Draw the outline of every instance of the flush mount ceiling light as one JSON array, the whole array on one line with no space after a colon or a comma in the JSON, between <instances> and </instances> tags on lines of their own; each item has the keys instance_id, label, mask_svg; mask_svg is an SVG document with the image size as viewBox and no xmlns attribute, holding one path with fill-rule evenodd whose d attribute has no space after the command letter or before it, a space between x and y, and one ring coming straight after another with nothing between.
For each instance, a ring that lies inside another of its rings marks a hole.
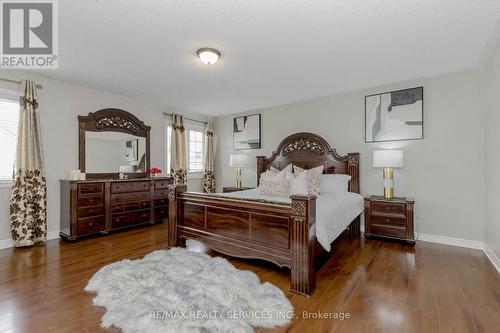
<instances>
[{"instance_id":1,"label":"flush mount ceiling light","mask_svg":"<svg viewBox=\"0 0 500 333\"><path fill-rule=\"evenodd\" d=\"M208 65L212 65L218 62L219 59L222 53L218 50L213 48L199 48L196 53L202 62Z\"/></svg>"}]
</instances>

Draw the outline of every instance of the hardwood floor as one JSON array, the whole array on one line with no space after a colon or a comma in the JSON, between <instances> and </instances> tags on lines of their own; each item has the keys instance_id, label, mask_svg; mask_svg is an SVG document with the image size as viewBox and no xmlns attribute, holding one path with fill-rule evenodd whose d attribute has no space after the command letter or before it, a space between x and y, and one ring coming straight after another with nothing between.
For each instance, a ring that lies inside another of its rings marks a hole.
<instances>
[{"instance_id":1,"label":"hardwood floor","mask_svg":"<svg viewBox=\"0 0 500 333\"><path fill-rule=\"evenodd\" d=\"M311 299L289 293L289 271L267 263L245 260L229 259L237 268L255 271L263 281L269 281L283 289L295 307L297 318L288 326L257 332L497 332L500 325L500 277L481 251L421 242L414 247L385 241L353 239L346 232L334 244L336 250L331 259L320 269L317 278L317 288ZM152 251L166 248L167 232L166 225L159 225L71 243L66 243L58 240L50 241L46 245L25 249L0 249L0 332L119 332L100 328L99 321L105 310L92 306L93 295L82 290L90 277L103 265L126 258L132 259L139 258ZM349 313L351 319L304 319L302 311Z\"/></svg>"}]
</instances>

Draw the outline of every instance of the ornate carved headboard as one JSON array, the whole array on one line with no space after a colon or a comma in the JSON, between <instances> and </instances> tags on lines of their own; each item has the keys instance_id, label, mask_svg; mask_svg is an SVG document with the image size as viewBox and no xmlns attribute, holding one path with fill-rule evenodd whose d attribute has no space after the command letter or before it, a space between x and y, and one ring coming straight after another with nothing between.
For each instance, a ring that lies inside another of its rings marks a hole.
<instances>
[{"instance_id":1,"label":"ornate carved headboard","mask_svg":"<svg viewBox=\"0 0 500 333\"><path fill-rule=\"evenodd\" d=\"M325 167L324 173L330 174L334 173L339 174L347 174L351 176L349 184L349 191L359 193L359 153L349 153L346 155L340 155L320 136L312 133L302 132L293 134L285 138L279 145L276 151L269 157L261 156L257 156L257 184L259 184L260 178L260 174L268 170L270 166L281 169L290 164L307 169L322 165Z\"/></svg>"}]
</instances>

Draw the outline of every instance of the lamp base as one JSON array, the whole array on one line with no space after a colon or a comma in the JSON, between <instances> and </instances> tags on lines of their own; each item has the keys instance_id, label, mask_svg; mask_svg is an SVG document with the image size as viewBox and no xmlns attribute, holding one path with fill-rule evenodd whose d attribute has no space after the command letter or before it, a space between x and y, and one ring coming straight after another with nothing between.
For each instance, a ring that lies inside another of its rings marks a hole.
<instances>
[{"instance_id":1,"label":"lamp base","mask_svg":"<svg viewBox=\"0 0 500 333\"><path fill-rule=\"evenodd\" d=\"M393 169L389 167L385 167L383 172L384 186L384 198L387 199L393 199L394 197L394 190L393 173Z\"/></svg>"},{"instance_id":2,"label":"lamp base","mask_svg":"<svg viewBox=\"0 0 500 333\"><path fill-rule=\"evenodd\" d=\"M239 168L236 168L236 188L240 189L242 187L241 172L241 168L237 167Z\"/></svg>"}]
</instances>

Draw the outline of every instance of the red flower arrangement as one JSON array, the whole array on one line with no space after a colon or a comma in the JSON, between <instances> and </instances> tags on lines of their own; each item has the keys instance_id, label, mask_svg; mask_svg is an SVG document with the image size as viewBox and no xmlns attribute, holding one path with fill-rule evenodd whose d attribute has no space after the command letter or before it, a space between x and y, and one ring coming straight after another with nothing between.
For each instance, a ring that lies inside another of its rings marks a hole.
<instances>
[{"instance_id":1,"label":"red flower arrangement","mask_svg":"<svg viewBox=\"0 0 500 333\"><path fill-rule=\"evenodd\" d=\"M160 168L156 167L154 167L150 169L149 172L151 174L155 176L161 173L162 172Z\"/></svg>"}]
</instances>

